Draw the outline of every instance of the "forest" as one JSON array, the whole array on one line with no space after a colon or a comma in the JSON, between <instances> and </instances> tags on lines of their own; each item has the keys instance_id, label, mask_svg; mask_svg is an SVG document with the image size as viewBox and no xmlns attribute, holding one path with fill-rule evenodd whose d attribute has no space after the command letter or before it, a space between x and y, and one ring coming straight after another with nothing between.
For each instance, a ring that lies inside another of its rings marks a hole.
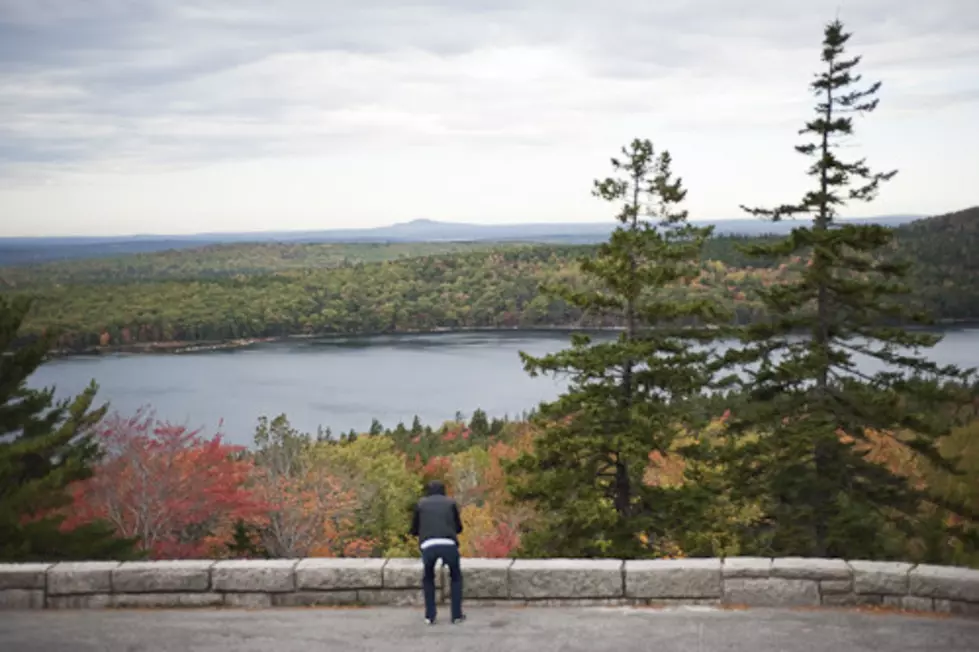
<instances>
[{"instance_id":1,"label":"forest","mask_svg":"<svg viewBox=\"0 0 979 652\"><path fill-rule=\"evenodd\" d=\"M0 285L8 295L28 295L36 299L25 329L28 333L53 332L59 334L59 348L71 351L154 342L207 342L300 335L369 334L481 328L589 328L622 326L615 318L590 316L541 289L553 283L585 288L590 282L576 264L596 252L595 246L470 243L404 244L245 244L1 269ZM979 277L979 207L923 220L898 229L888 257L915 262L909 301L928 311L938 320L979 320L979 284L968 281ZM806 261L798 256L775 263L774 259L750 258L741 250L747 243L762 244L772 239L725 237L705 241L700 275L670 288L676 296L708 296L730 308L734 324L746 324L764 315L758 290L796 277Z\"/></svg>"},{"instance_id":2,"label":"forest","mask_svg":"<svg viewBox=\"0 0 979 652\"><path fill-rule=\"evenodd\" d=\"M744 209L764 220L801 219L789 235L756 239L720 239L688 220L685 189L669 152L642 138L623 146L592 190L617 222L608 242L586 248L528 245L441 251L263 246L243 249L213 267L197 267L193 253L153 254L130 273L159 277L115 282L104 261L69 263L91 271L86 284L65 283L63 264L27 283L8 275L0 306L0 560L418 555L417 543L407 534L411 507L426 480L442 479L462 508L464 555L638 559L733 555L894 559L979 567L979 382L974 371L932 362L926 352L942 338L926 329L929 308L945 319L975 318L977 209L931 218L901 229L839 220L841 206L873 200L897 171L875 171L865 159L846 159L855 117L876 111L878 85L853 72L861 60L845 54L850 36L836 20L825 27L818 74L809 82L817 100L794 151L807 158L808 191L795 202ZM520 422L490 420L483 411L439 426L374 423L367 433L296 433L285 414L259 420L250 449L147 413L110 415L95 382L73 399L55 400L54 388L30 389L26 381L56 348L146 341L559 324L618 327L618 338L597 340L576 332L568 348L538 357L520 354L528 375L563 375L563 393ZM873 357L882 367L872 373L856 363L856 356ZM249 256L277 268L250 274ZM320 266L288 263L292 254L321 261ZM722 350L709 345L724 338L737 343Z\"/></svg>"},{"instance_id":3,"label":"forest","mask_svg":"<svg viewBox=\"0 0 979 652\"><path fill-rule=\"evenodd\" d=\"M310 269L333 268L359 263L369 263L484 250L500 246L492 243L439 242L423 243L351 243L343 244L321 243L256 242L251 243L220 244L154 252L16 266L0 267L0 284L7 287L28 288L70 284L83 285L118 284L165 280L188 280L258 275Z\"/></svg>"},{"instance_id":4,"label":"forest","mask_svg":"<svg viewBox=\"0 0 979 652\"><path fill-rule=\"evenodd\" d=\"M93 477L73 486L65 529L97 519L107 519L118 534L138 540L137 555L160 559L199 558L338 556L414 556L416 552L408 533L412 506L429 480L442 480L459 504L465 529L459 543L465 557L513 557L520 551L522 534L535 529L542 516L531 506L509 500L508 467L520 454L531 450L540 430L533 423L490 420L478 409L472 416L433 427L419 422L387 429L376 423L370 432L327 439L292 429L285 414L259 422L253 447L246 449L225 444L218 434L196 431L160 420L150 413L106 418L97 434L112 457L96 465ZM942 445L947 454L963 455L960 476L923 464L880 435L865 447L872 461L885 465L945 498L965 499L979 508L979 401L972 407L973 422L952 432ZM751 551L738 540L762 519L761 510L750 506L718 505L710 529L684 528L677 537L657 542L665 557L735 555ZM979 566L979 555L961 540L938 529L908 535L892 530L884 542L888 558ZM690 482L678 444L675 454L648 457L642 477L651 486L680 486ZM723 412L703 429L705 435L720 440L728 430ZM935 515L933 505L918 515L922 523L930 526ZM545 556L561 556L558 549L534 553Z\"/></svg>"}]
</instances>

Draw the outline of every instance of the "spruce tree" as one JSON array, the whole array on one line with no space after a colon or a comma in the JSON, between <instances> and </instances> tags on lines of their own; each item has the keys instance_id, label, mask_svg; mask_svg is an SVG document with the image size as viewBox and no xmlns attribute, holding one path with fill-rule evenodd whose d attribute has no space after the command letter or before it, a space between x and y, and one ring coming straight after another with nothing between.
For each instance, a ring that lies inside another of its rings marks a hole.
<instances>
[{"instance_id":1,"label":"spruce tree","mask_svg":"<svg viewBox=\"0 0 979 652\"><path fill-rule=\"evenodd\" d=\"M520 353L530 375L553 374L570 378L569 389L555 401L542 404L535 420L544 428L532 451L511 465L513 497L536 504L543 520L524 538L525 553L543 556L612 556L630 558L656 555L657 537L668 531L671 511L668 492L647 486L643 479L652 453L667 453L684 425L683 402L701 393L712 377L710 352L694 344L715 337L704 325L718 318L718 306L692 294L681 300L672 297L668 287L699 275L699 253L712 228L693 228L680 206L686 194L680 179L673 177L669 152L656 153L649 140L637 140L622 150L623 158L611 160L616 176L595 182L594 194L605 201L620 204L617 228L593 257L582 260L581 268L594 290L564 286L544 289L587 313L613 318L625 328L614 341L596 341L584 334L573 335L571 348L541 358Z\"/></svg>"},{"instance_id":2,"label":"spruce tree","mask_svg":"<svg viewBox=\"0 0 979 652\"><path fill-rule=\"evenodd\" d=\"M867 444L884 436L890 445L906 447L931 463L947 467L935 444L950 428L949 407L962 398L961 383L968 375L954 367L941 367L923 358L919 350L932 346L941 338L906 326L928 320L910 309L907 281L908 265L894 260L889 227L840 221L838 212L852 203L873 201L881 185L894 177L897 171L874 172L863 158L847 158L842 148L853 134L854 118L875 111L880 83L863 84L856 70L862 59L845 54L850 35L838 20L826 25L822 49L822 69L809 86L816 97L815 115L799 133L808 138L795 149L813 160L808 172L814 185L799 202L770 209L744 208L752 214L775 221L800 215L812 218L775 242L745 248L754 257L807 260L796 281L760 291L769 317L743 330L743 347L729 355L732 362L745 366L748 405L739 407L730 425L732 433L744 435L729 452L732 491L763 509L767 529L745 549L762 554L867 557L902 554L881 534L898 525L909 531L926 494L903 477L867 459Z\"/></svg>"},{"instance_id":3,"label":"spruce tree","mask_svg":"<svg viewBox=\"0 0 979 652\"><path fill-rule=\"evenodd\" d=\"M489 435L490 427L487 415L482 409L477 408L473 413L472 417L469 424L470 429L474 438L484 438Z\"/></svg>"},{"instance_id":4,"label":"spruce tree","mask_svg":"<svg viewBox=\"0 0 979 652\"><path fill-rule=\"evenodd\" d=\"M27 299L0 297L0 560L7 561L129 558L133 556L133 541L116 538L110 526L97 522L64 532L59 528L64 518L56 515L56 511L72 502L66 490L70 483L90 477L92 463L98 458L99 449L92 429L104 415L106 407L91 409L97 391L94 383L73 400L55 402L52 389L36 390L27 388L26 380L42 362L51 344L50 338L28 339L17 336L30 305Z\"/></svg>"}]
</instances>

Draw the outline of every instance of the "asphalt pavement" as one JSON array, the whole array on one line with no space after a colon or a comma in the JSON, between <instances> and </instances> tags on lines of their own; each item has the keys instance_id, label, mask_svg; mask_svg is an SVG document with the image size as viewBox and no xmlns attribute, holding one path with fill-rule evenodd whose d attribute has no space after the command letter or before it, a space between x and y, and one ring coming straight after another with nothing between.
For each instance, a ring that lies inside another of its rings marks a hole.
<instances>
[{"instance_id":1,"label":"asphalt pavement","mask_svg":"<svg viewBox=\"0 0 979 652\"><path fill-rule=\"evenodd\" d=\"M198 610L92 610L0 612L0 650L7 652L132 652L155 651L204 652L311 652L317 651L426 652L541 652L559 650L568 652L625 651L688 652L744 651L757 652L960 652L979 651L979 620L961 618L834 610L756 610L736 611L691 607L670 609L598 608L486 608L473 608L465 624L426 626L418 610L391 608L353 609Z\"/></svg>"}]
</instances>

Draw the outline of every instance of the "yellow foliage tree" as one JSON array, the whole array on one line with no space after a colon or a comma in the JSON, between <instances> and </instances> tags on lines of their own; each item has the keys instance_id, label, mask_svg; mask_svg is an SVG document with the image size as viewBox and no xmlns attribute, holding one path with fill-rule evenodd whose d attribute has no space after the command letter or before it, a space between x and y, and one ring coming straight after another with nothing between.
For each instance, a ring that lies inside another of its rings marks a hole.
<instances>
[{"instance_id":1,"label":"yellow foliage tree","mask_svg":"<svg viewBox=\"0 0 979 652\"><path fill-rule=\"evenodd\" d=\"M373 542L369 553L374 556L417 556L418 550L407 534L410 528L413 504L421 495L421 479L408 470L404 455L398 452L391 437L362 435L351 442L324 442L317 444L312 453L313 457L327 466L332 474L345 479L344 485L354 488L357 502L353 539Z\"/></svg>"}]
</instances>

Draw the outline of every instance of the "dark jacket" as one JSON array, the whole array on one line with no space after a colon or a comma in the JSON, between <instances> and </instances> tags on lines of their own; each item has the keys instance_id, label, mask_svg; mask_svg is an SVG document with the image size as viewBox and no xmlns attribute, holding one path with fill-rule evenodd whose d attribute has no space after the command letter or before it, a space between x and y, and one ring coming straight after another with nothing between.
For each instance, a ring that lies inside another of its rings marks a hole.
<instances>
[{"instance_id":1,"label":"dark jacket","mask_svg":"<svg viewBox=\"0 0 979 652\"><path fill-rule=\"evenodd\" d=\"M464 531L456 502L445 495L445 488L441 482L433 481L426 488L426 496L417 503L414 510L411 534L419 538L419 543L424 543L427 539L442 538L449 539L458 543L457 535Z\"/></svg>"}]
</instances>

